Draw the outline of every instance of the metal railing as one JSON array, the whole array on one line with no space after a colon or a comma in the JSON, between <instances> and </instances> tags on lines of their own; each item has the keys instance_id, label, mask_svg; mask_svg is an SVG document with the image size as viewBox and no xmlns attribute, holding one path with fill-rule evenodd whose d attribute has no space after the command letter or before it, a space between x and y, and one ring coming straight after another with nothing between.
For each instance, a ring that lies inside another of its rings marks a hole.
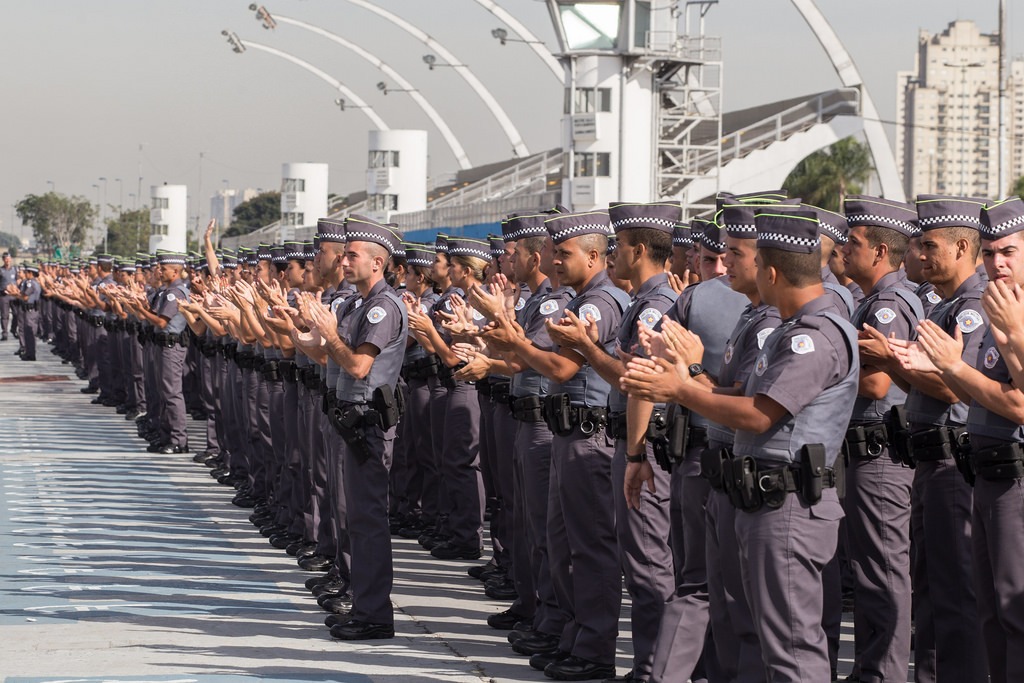
<instances>
[{"instance_id":1,"label":"metal railing","mask_svg":"<svg viewBox=\"0 0 1024 683\"><path fill-rule=\"evenodd\" d=\"M540 193L489 200L481 200L474 203L443 206L434 206L423 211L392 215L391 220L399 225L403 232L415 230L473 225L498 222L512 212L534 210L553 206L561 200L561 191L549 191Z\"/></svg>"},{"instance_id":2,"label":"metal railing","mask_svg":"<svg viewBox=\"0 0 1024 683\"><path fill-rule=\"evenodd\" d=\"M439 197L436 193L439 188L435 188L432 193L434 198L431 204L431 209L453 206L460 206L503 199L523 194L544 194L548 176L561 171L563 162L561 149L557 149L536 154L492 175Z\"/></svg>"},{"instance_id":3,"label":"metal railing","mask_svg":"<svg viewBox=\"0 0 1024 683\"><path fill-rule=\"evenodd\" d=\"M837 116L846 115L858 115L860 111L860 94L857 88L842 88L819 95L762 120L723 136L721 162L723 166L736 159L744 157L756 150L762 149ZM696 156L695 164L698 169L711 169L718 163L717 153L710 152Z\"/></svg>"}]
</instances>

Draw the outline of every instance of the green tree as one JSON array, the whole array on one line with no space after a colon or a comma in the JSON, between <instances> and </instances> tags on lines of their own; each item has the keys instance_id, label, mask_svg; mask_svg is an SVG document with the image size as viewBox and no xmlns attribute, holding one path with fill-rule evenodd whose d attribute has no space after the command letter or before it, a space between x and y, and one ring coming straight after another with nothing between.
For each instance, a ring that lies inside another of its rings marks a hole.
<instances>
[{"instance_id":1,"label":"green tree","mask_svg":"<svg viewBox=\"0 0 1024 683\"><path fill-rule=\"evenodd\" d=\"M842 212L843 201L848 194L859 194L874 170L869 148L851 136L837 142L827 149L814 152L799 163L789 175L784 185L790 196L802 198L806 203L837 212Z\"/></svg>"},{"instance_id":2,"label":"green tree","mask_svg":"<svg viewBox=\"0 0 1024 683\"><path fill-rule=\"evenodd\" d=\"M21 243L20 238L10 233L0 232L0 249L11 254L12 258L17 256L17 253Z\"/></svg>"},{"instance_id":3,"label":"green tree","mask_svg":"<svg viewBox=\"0 0 1024 683\"><path fill-rule=\"evenodd\" d=\"M106 219L107 237L106 251L111 254L134 258L136 251L148 249L148 241L150 221L148 206L133 210L121 210L119 214L110 218Z\"/></svg>"},{"instance_id":4,"label":"green tree","mask_svg":"<svg viewBox=\"0 0 1024 683\"><path fill-rule=\"evenodd\" d=\"M279 191L268 191L260 194L240 204L234 208L231 226L222 235L227 237L243 235L266 226L279 220L281 211L281 196Z\"/></svg>"},{"instance_id":5,"label":"green tree","mask_svg":"<svg viewBox=\"0 0 1024 683\"><path fill-rule=\"evenodd\" d=\"M41 195L29 194L15 205L15 209L22 222L31 226L37 243L42 250L50 253L57 247L66 252L71 245L79 245L86 236L88 228L93 225L96 217L96 209L86 198L78 196L69 197L52 192Z\"/></svg>"},{"instance_id":6,"label":"green tree","mask_svg":"<svg viewBox=\"0 0 1024 683\"><path fill-rule=\"evenodd\" d=\"M1013 196L1024 197L1024 176L1019 177L1011 188L1009 196Z\"/></svg>"}]
</instances>

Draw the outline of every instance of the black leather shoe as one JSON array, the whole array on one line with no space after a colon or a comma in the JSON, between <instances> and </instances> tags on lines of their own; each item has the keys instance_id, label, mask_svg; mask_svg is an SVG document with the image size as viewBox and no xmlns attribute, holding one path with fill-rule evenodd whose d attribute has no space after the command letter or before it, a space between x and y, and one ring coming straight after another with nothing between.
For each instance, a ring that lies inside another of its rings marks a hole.
<instances>
[{"instance_id":1,"label":"black leather shoe","mask_svg":"<svg viewBox=\"0 0 1024 683\"><path fill-rule=\"evenodd\" d=\"M313 596L318 599L318 604L320 604L319 598L325 595L333 597L343 594L348 590L348 582L342 580L338 577L337 579L326 581L318 584L310 589Z\"/></svg>"},{"instance_id":2,"label":"black leather shoe","mask_svg":"<svg viewBox=\"0 0 1024 683\"><path fill-rule=\"evenodd\" d=\"M353 619L343 624L339 624L331 627L330 632L332 638L343 640L364 640L389 639L394 637L394 627L390 624L372 624Z\"/></svg>"},{"instance_id":3,"label":"black leather shoe","mask_svg":"<svg viewBox=\"0 0 1024 683\"><path fill-rule=\"evenodd\" d=\"M447 535L430 532L425 532L416 541L425 549L429 551L438 546L450 540L450 539Z\"/></svg>"},{"instance_id":4,"label":"black leather shoe","mask_svg":"<svg viewBox=\"0 0 1024 683\"><path fill-rule=\"evenodd\" d=\"M225 467L220 467L212 470L209 473L212 478L218 479L230 475L230 470Z\"/></svg>"},{"instance_id":5,"label":"black leather shoe","mask_svg":"<svg viewBox=\"0 0 1024 683\"><path fill-rule=\"evenodd\" d=\"M470 577L481 581L481 575L488 570L496 567L493 558L485 564L481 565L475 565L467 569L467 573Z\"/></svg>"},{"instance_id":6,"label":"black leather shoe","mask_svg":"<svg viewBox=\"0 0 1024 683\"><path fill-rule=\"evenodd\" d=\"M321 572L328 570L333 564L333 560L321 555L313 555L299 560L298 565L302 569L306 571Z\"/></svg>"},{"instance_id":7,"label":"black leather shoe","mask_svg":"<svg viewBox=\"0 0 1024 683\"><path fill-rule=\"evenodd\" d=\"M34 356L22 355L21 360L24 361L36 361L36 357Z\"/></svg>"},{"instance_id":8,"label":"black leather shoe","mask_svg":"<svg viewBox=\"0 0 1024 683\"><path fill-rule=\"evenodd\" d=\"M269 538L272 536L284 533L288 530L285 527L275 522L271 522L260 526L259 531L262 536Z\"/></svg>"},{"instance_id":9,"label":"black leather shoe","mask_svg":"<svg viewBox=\"0 0 1024 683\"><path fill-rule=\"evenodd\" d=\"M574 656L570 656L560 661L553 662L543 669L545 676L557 680L575 681L601 679L615 677L615 666L602 664Z\"/></svg>"},{"instance_id":10,"label":"black leather shoe","mask_svg":"<svg viewBox=\"0 0 1024 683\"><path fill-rule=\"evenodd\" d=\"M431 551L431 555L437 559L448 560L470 560L479 559L482 554L481 548L475 545L469 546L457 545L449 541L436 546Z\"/></svg>"},{"instance_id":11,"label":"black leather shoe","mask_svg":"<svg viewBox=\"0 0 1024 683\"><path fill-rule=\"evenodd\" d=\"M139 415L138 411L134 410L130 410L125 413L125 421L132 421Z\"/></svg>"},{"instance_id":12,"label":"black leather shoe","mask_svg":"<svg viewBox=\"0 0 1024 683\"><path fill-rule=\"evenodd\" d=\"M246 495L238 494L231 500L232 504L238 507L245 508L251 508L256 502L254 499Z\"/></svg>"},{"instance_id":13,"label":"black leather shoe","mask_svg":"<svg viewBox=\"0 0 1024 683\"><path fill-rule=\"evenodd\" d=\"M187 445L173 445L169 444L162 447L158 452L161 454L177 454L186 453L188 449Z\"/></svg>"},{"instance_id":14,"label":"black leather shoe","mask_svg":"<svg viewBox=\"0 0 1024 683\"><path fill-rule=\"evenodd\" d=\"M158 453L166 445L159 442L154 442L149 445L146 449L147 452L152 453Z\"/></svg>"},{"instance_id":15,"label":"black leather shoe","mask_svg":"<svg viewBox=\"0 0 1024 683\"><path fill-rule=\"evenodd\" d=\"M493 600L504 601L514 600L518 598L518 594L513 581L506 579L505 581L488 583L485 589L485 595Z\"/></svg>"},{"instance_id":16,"label":"black leather shoe","mask_svg":"<svg viewBox=\"0 0 1024 683\"><path fill-rule=\"evenodd\" d=\"M87 386L80 389L80 393L85 394L95 394L99 391L98 387L91 386Z\"/></svg>"},{"instance_id":17,"label":"black leather shoe","mask_svg":"<svg viewBox=\"0 0 1024 683\"><path fill-rule=\"evenodd\" d=\"M124 405L125 404L121 404L116 407L115 412L118 414L123 415L127 414L129 410L128 406Z\"/></svg>"},{"instance_id":18,"label":"black leather shoe","mask_svg":"<svg viewBox=\"0 0 1024 683\"><path fill-rule=\"evenodd\" d=\"M352 597L348 594L341 595L327 598L322 601L318 600L318 604L327 612L335 614L346 614L350 612L352 608Z\"/></svg>"},{"instance_id":19,"label":"black leather shoe","mask_svg":"<svg viewBox=\"0 0 1024 683\"><path fill-rule=\"evenodd\" d=\"M488 615L486 622L491 628L499 630L512 630L524 617L514 612L510 608L499 613Z\"/></svg>"},{"instance_id":20,"label":"black leather shoe","mask_svg":"<svg viewBox=\"0 0 1024 683\"><path fill-rule=\"evenodd\" d=\"M517 623L507 636L508 643L512 644L523 638L533 637L536 633L532 623L522 621Z\"/></svg>"},{"instance_id":21,"label":"black leather shoe","mask_svg":"<svg viewBox=\"0 0 1024 683\"><path fill-rule=\"evenodd\" d=\"M316 577L311 577L305 581L304 585L309 590L313 590L316 586L333 581L338 580L337 572L332 570L332 571Z\"/></svg>"},{"instance_id":22,"label":"black leather shoe","mask_svg":"<svg viewBox=\"0 0 1024 683\"><path fill-rule=\"evenodd\" d=\"M114 407L118 405L118 403L115 399L108 397L100 397L99 403L105 407Z\"/></svg>"},{"instance_id":23,"label":"black leather shoe","mask_svg":"<svg viewBox=\"0 0 1024 683\"><path fill-rule=\"evenodd\" d=\"M302 538L297 535L289 533L284 533L272 536L268 539L271 546L277 549L285 549L291 544L296 542Z\"/></svg>"},{"instance_id":24,"label":"black leather shoe","mask_svg":"<svg viewBox=\"0 0 1024 683\"><path fill-rule=\"evenodd\" d=\"M411 539L417 539L423 534L427 527L427 526L418 522L417 523L405 526L401 528L397 531L397 535L402 538Z\"/></svg>"},{"instance_id":25,"label":"black leather shoe","mask_svg":"<svg viewBox=\"0 0 1024 683\"><path fill-rule=\"evenodd\" d=\"M96 405L100 405L103 401L102 397L98 396L90 400L90 404Z\"/></svg>"},{"instance_id":26,"label":"black leather shoe","mask_svg":"<svg viewBox=\"0 0 1024 683\"><path fill-rule=\"evenodd\" d=\"M307 557L318 555L318 544L310 542L305 544L299 548L295 556L297 560L301 560Z\"/></svg>"},{"instance_id":27,"label":"black leather shoe","mask_svg":"<svg viewBox=\"0 0 1024 683\"><path fill-rule=\"evenodd\" d=\"M340 624L344 624L351 620L351 614L329 614L324 621L325 625L329 628Z\"/></svg>"},{"instance_id":28,"label":"black leather shoe","mask_svg":"<svg viewBox=\"0 0 1024 683\"><path fill-rule=\"evenodd\" d=\"M555 652L558 648L559 638L560 637L543 633L537 633L532 636L521 638L512 644L512 649L519 654L530 656L537 654L546 654Z\"/></svg>"},{"instance_id":29,"label":"black leather shoe","mask_svg":"<svg viewBox=\"0 0 1024 683\"><path fill-rule=\"evenodd\" d=\"M534 655L530 658L529 663L532 668L541 671L545 671L547 666L551 663L561 661L571 656L569 652L558 650L552 652Z\"/></svg>"}]
</instances>

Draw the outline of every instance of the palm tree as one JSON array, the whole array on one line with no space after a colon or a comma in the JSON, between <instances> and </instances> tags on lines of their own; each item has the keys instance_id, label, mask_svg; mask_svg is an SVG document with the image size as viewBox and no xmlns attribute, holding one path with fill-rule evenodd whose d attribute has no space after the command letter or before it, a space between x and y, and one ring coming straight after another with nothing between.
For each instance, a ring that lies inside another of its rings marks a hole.
<instances>
[{"instance_id":1,"label":"palm tree","mask_svg":"<svg viewBox=\"0 0 1024 683\"><path fill-rule=\"evenodd\" d=\"M849 194L859 194L875 169L868 147L852 137L846 137L825 150L814 152L799 163L789 175L784 185L790 196L802 198L806 203L841 213L844 198Z\"/></svg>"}]
</instances>

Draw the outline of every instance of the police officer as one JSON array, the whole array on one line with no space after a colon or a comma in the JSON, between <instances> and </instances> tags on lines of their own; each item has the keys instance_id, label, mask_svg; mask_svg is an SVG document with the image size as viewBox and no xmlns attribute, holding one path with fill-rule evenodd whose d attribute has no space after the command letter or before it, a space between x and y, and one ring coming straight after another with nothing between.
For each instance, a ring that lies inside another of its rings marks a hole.
<instances>
[{"instance_id":1,"label":"police officer","mask_svg":"<svg viewBox=\"0 0 1024 683\"><path fill-rule=\"evenodd\" d=\"M408 321L403 303L383 279L388 259L402 244L396 232L369 219L351 216L345 226L346 245L342 265L346 281L357 290L340 308L337 319L325 305L310 307L315 330L324 340L327 354L341 368L335 392L338 402L331 420L343 443L338 464L342 471L341 478L348 501L348 526L351 544L353 601L349 620L331 626L331 637L347 640L381 639L394 637L393 614L390 598L393 572L388 512L389 469L398 416L393 397L404 357Z\"/></svg>"},{"instance_id":2,"label":"police officer","mask_svg":"<svg viewBox=\"0 0 1024 683\"><path fill-rule=\"evenodd\" d=\"M760 209L754 219L758 236L758 287L763 299L777 307L784 323L767 338L741 394L709 387L693 379L685 367L673 368L680 381L674 393L679 403L737 431L730 467L733 504L738 508L735 524L744 584L761 645L767 679L814 682L830 679L830 665L822 618L822 568L835 554L839 520L842 516L831 468L837 456L856 392L859 367L855 329L831 309L833 305L821 283L821 250L816 214L807 210L772 207ZM657 365L649 361L631 361L625 384L632 392L631 380L656 372ZM670 321L662 333L685 339L685 330Z\"/></svg>"},{"instance_id":3,"label":"police officer","mask_svg":"<svg viewBox=\"0 0 1024 683\"><path fill-rule=\"evenodd\" d=\"M615 353L616 336L629 297L611 283L605 268L605 256L611 231L606 211L555 215L544 221L555 249L553 262L563 285L572 287L577 293L559 324L546 324L554 346L552 351L541 350L520 334L514 341L513 351L527 364L553 381L544 414L554 434L548 517L549 565L559 606L571 616L559 638L527 637L513 644L518 652L536 652L529 663L553 679L581 680L614 676L615 643L621 598L621 583L615 528L611 463L615 448L605 431L609 384L580 352L567 345L575 343L581 330L607 354Z\"/></svg>"},{"instance_id":4,"label":"police officer","mask_svg":"<svg viewBox=\"0 0 1024 683\"><path fill-rule=\"evenodd\" d=\"M178 309L178 302L187 299L188 293L182 274L185 264L185 254L165 251L157 254L160 277L165 287L151 309L140 307L136 309L141 316L155 328L154 341L158 361L157 376L157 390L161 398L159 419L160 439L151 444L149 451L162 454L183 453L188 450L185 406L181 386L186 349L183 334L187 325L185 317Z\"/></svg>"},{"instance_id":5,"label":"police officer","mask_svg":"<svg viewBox=\"0 0 1024 683\"><path fill-rule=\"evenodd\" d=\"M966 429L968 406L936 372L903 365L903 361L890 363L885 367L896 382L909 389L905 403L915 468L912 488L911 535L914 546L911 569L915 608L915 675L919 681L982 681L986 678L975 596L970 544L972 492L959 470L967 467L966 453L969 438ZM984 286L975 265L980 247L981 210L985 201L973 198L921 195L916 202L920 229L922 272L943 299L928 317L950 336L958 334L965 340L962 353L964 364L976 366L982 345L973 340L983 337L988 326L980 301ZM889 346L904 359L917 345L890 339Z\"/></svg>"},{"instance_id":6,"label":"police officer","mask_svg":"<svg viewBox=\"0 0 1024 683\"><path fill-rule=\"evenodd\" d=\"M9 326L11 315L11 309L12 295L7 292L9 286L16 285L17 281L17 269L13 267L10 253L4 252L2 256L2 267L0 267L0 328L2 328L2 336L0 336L0 341L6 341L8 337Z\"/></svg>"},{"instance_id":7,"label":"police officer","mask_svg":"<svg viewBox=\"0 0 1024 683\"><path fill-rule=\"evenodd\" d=\"M910 650L911 591L910 578L910 505L913 471L904 445L899 445L889 412L903 404L907 393L874 364L873 354L888 355L887 338L912 339L916 325L923 315L920 299L906 286L900 270L909 240L917 231L917 213L914 206L877 197L851 196L845 199L844 209L850 229L847 242L842 249L846 273L867 295L855 311L852 322L859 329L870 326L876 338L862 340L860 388L844 446L847 463L846 497L844 502L855 593L854 618L857 674L861 682L906 681Z\"/></svg>"},{"instance_id":8,"label":"police officer","mask_svg":"<svg viewBox=\"0 0 1024 683\"><path fill-rule=\"evenodd\" d=\"M36 361L36 336L38 327L40 298L42 291L38 281L39 269L37 265L29 265L24 268L25 276L20 285L20 308L22 312L22 320L19 329L19 338L24 351L21 356L22 361Z\"/></svg>"},{"instance_id":9,"label":"police officer","mask_svg":"<svg viewBox=\"0 0 1024 683\"><path fill-rule=\"evenodd\" d=\"M1007 315L1013 307L1002 305L1014 299L1013 289L1024 284L1024 203L1017 197L987 205L981 213L981 250L990 283L983 302L993 322L979 343L977 331L950 335L929 319L919 327L919 349L923 350L943 381L963 400L970 400L967 427L971 442L974 485L971 546L978 610L986 650L990 680L999 683L1024 680L1024 616L1019 608L1024 592L1024 572L1019 553L1024 537L1024 507L1019 489L1024 470L1024 396L1020 389L1020 358L1007 343L1007 333L1015 334L1022 318ZM975 346L976 366L967 365L964 348ZM1010 366L1019 369L1015 377Z\"/></svg>"}]
</instances>

